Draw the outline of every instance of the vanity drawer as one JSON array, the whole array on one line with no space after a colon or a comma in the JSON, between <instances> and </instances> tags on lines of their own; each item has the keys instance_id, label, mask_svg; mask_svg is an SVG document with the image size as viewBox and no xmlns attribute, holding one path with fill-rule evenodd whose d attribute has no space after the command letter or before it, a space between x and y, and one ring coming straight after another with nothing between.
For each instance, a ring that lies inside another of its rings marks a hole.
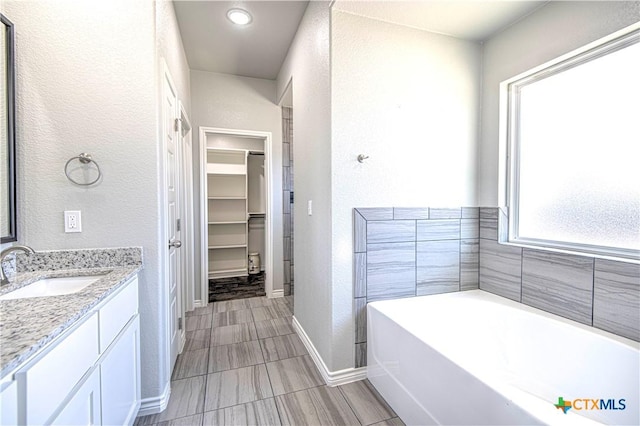
<instances>
[{"instance_id":1,"label":"vanity drawer","mask_svg":"<svg viewBox=\"0 0 640 426\"><path fill-rule=\"evenodd\" d=\"M76 329L69 333L55 346L31 362L24 368L15 374L18 385L19 399L27 402L24 414L25 418L20 419L20 424L44 424L66 398L68 394L94 364L98 358L98 316L94 314Z\"/></svg>"},{"instance_id":2,"label":"vanity drawer","mask_svg":"<svg viewBox=\"0 0 640 426\"><path fill-rule=\"evenodd\" d=\"M99 330L100 354L104 353L115 338L138 311L138 279L136 277L124 285L126 286L105 305L99 309Z\"/></svg>"}]
</instances>

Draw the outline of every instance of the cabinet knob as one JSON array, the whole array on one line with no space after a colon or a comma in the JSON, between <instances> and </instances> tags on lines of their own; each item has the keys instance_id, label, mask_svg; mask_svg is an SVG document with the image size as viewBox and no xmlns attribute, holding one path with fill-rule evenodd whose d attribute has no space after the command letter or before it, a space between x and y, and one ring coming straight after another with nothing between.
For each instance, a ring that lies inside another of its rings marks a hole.
<instances>
[{"instance_id":1,"label":"cabinet knob","mask_svg":"<svg viewBox=\"0 0 640 426\"><path fill-rule=\"evenodd\" d=\"M170 240L169 243L169 248L173 247L176 248L180 248L182 244L180 240Z\"/></svg>"}]
</instances>

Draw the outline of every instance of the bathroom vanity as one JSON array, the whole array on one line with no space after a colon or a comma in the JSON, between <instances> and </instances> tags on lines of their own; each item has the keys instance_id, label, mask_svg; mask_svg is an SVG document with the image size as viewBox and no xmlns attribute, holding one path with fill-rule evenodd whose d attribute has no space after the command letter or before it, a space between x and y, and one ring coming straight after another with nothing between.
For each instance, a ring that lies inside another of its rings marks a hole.
<instances>
[{"instance_id":1,"label":"bathroom vanity","mask_svg":"<svg viewBox=\"0 0 640 426\"><path fill-rule=\"evenodd\" d=\"M0 330L0 425L47 424L71 425L76 424L114 425L133 424L140 406L140 351L137 274L142 265L135 262L99 262L121 256L115 252L124 249L110 249L89 261L93 267L69 269L47 269L22 272L20 282L8 291L0 290L0 315L2 319ZM84 276L96 277L91 283L73 293L52 296L5 299L11 293L37 284L45 278L51 279ZM85 253L66 262L76 266L92 256ZM80 250L71 253L87 252Z\"/></svg>"}]
</instances>

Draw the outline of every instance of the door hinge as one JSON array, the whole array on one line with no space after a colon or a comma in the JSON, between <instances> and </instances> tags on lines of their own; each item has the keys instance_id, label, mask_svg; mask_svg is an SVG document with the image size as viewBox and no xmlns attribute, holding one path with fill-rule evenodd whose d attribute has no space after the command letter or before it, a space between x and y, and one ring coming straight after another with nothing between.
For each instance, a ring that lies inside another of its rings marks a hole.
<instances>
[{"instance_id":1,"label":"door hinge","mask_svg":"<svg viewBox=\"0 0 640 426\"><path fill-rule=\"evenodd\" d=\"M179 231L181 230L181 219L177 219L176 224L176 230Z\"/></svg>"},{"instance_id":2,"label":"door hinge","mask_svg":"<svg viewBox=\"0 0 640 426\"><path fill-rule=\"evenodd\" d=\"M182 330L182 317L178 318L178 329L181 330Z\"/></svg>"}]
</instances>

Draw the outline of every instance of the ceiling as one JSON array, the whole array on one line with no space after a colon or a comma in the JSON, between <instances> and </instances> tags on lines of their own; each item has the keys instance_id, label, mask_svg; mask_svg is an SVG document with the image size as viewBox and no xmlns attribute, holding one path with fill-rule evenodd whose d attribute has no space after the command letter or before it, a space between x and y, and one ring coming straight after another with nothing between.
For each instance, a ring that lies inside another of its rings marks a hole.
<instances>
[{"instance_id":1,"label":"ceiling","mask_svg":"<svg viewBox=\"0 0 640 426\"><path fill-rule=\"evenodd\" d=\"M347 1L337 0L334 5L335 9L371 18L464 39L478 41L485 40L494 34L514 23L544 4L546 1L471 0L381 1Z\"/></svg>"},{"instance_id":2,"label":"ceiling","mask_svg":"<svg viewBox=\"0 0 640 426\"><path fill-rule=\"evenodd\" d=\"M191 69L268 79L276 79L309 1L213 1L209 0L195 1L174 0L175 10L188 62ZM338 0L332 5L335 9L371 18L465 39L479 41L486 39L517 21L545 3L545 1L471 0L376 1L348 1ZM240 7L248 11L253 15L253 21L245 27L234 25L225 17L228 9Z\"/></svg>"},{"instance_id":3,"label":"ceiling","mask_svg":"<svg viewBox=\"0 0 640 426\"><path fill-rule=\"evenodd\" d=\"M309 1L174 1L174 7L190 69L238 75L258 78L275 79L282 65ZM230 22L225 15L230 8L241 8L247 10L253 16L253 20L248 26L239 26Z\"/></svg>"}]
</instances>

